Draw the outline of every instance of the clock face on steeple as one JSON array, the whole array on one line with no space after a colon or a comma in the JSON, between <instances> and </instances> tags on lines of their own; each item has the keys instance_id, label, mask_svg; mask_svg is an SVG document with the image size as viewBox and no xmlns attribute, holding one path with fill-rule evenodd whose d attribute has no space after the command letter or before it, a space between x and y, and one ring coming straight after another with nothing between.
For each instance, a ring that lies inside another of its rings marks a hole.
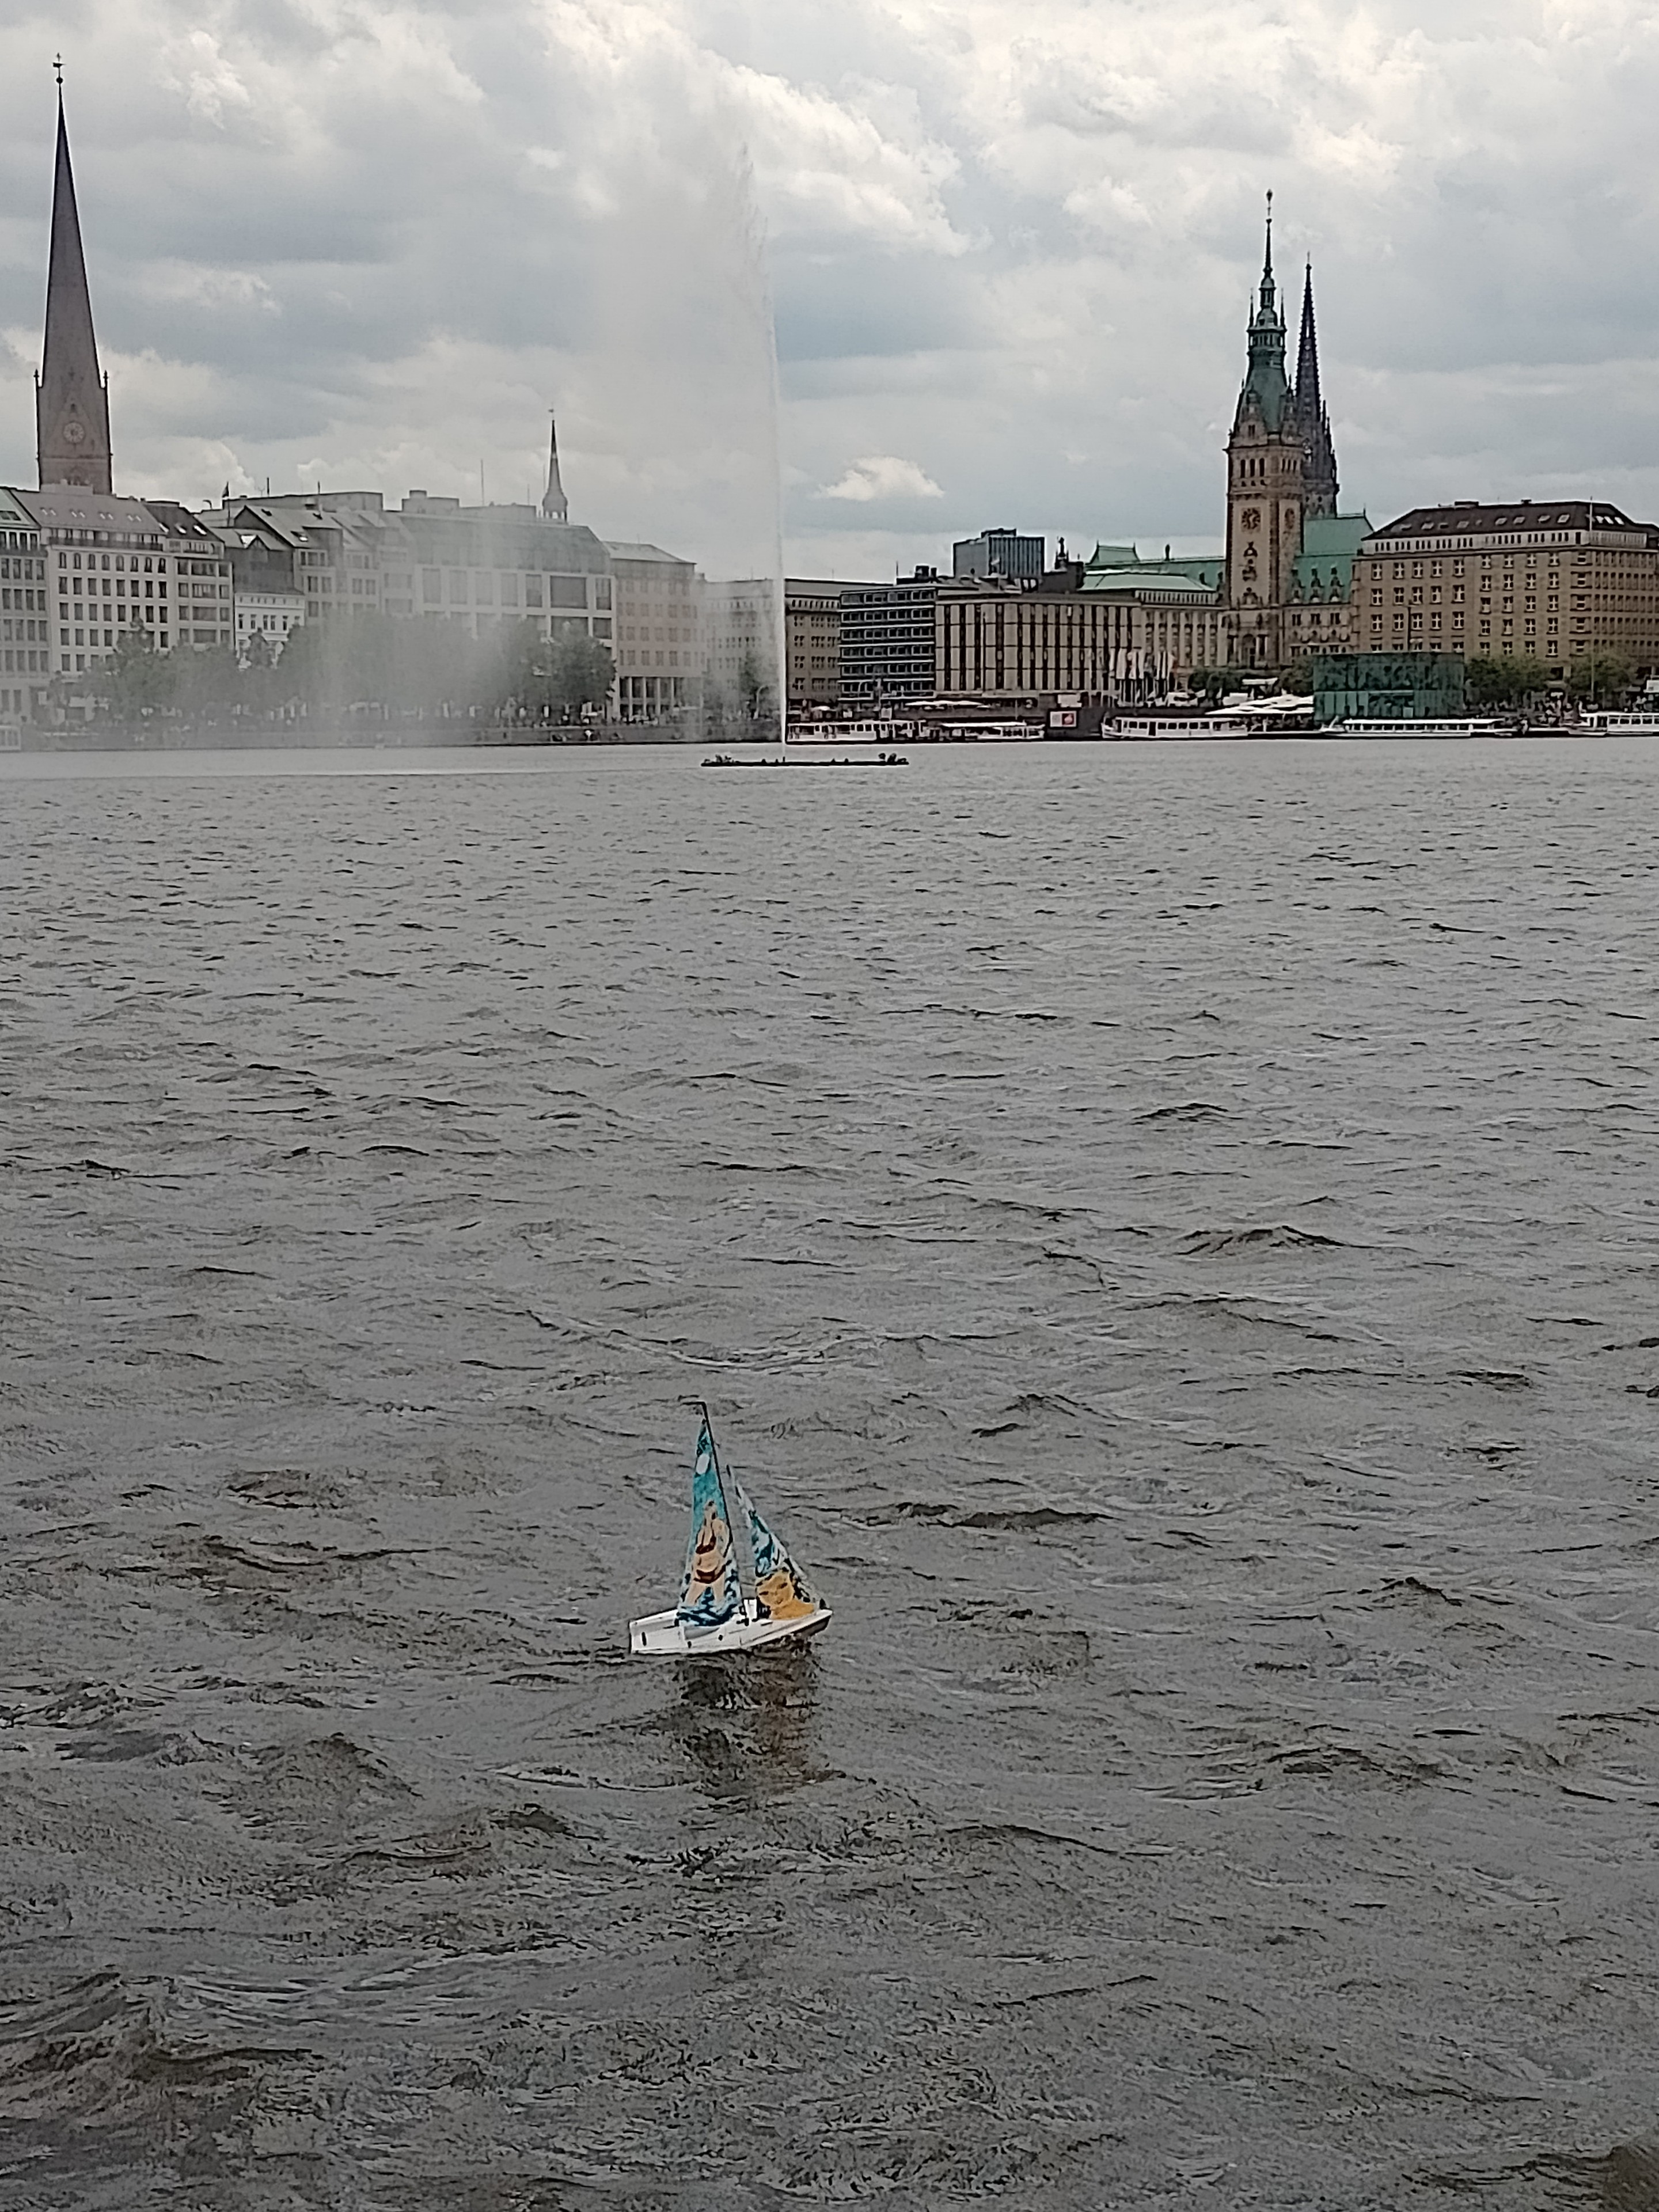
<instances>
[{"instance_id":1,"label":"clock face on steeple","mask_svg":"<svg viewBox=\"0 0 1659 2212\"><path fill-rule=\"evenodd\" d=\"M71 421L64 426L63 434L66 443L76 447L84 441L86 434L84 426L77 421Z\"/></svg>"}]
</instances>

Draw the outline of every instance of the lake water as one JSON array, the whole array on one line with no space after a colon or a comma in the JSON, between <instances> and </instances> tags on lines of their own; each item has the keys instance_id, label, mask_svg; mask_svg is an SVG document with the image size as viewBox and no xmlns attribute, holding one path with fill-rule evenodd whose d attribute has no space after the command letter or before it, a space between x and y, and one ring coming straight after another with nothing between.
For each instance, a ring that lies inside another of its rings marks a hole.
<instances>
[{"instance_id":1,"label":"lake water","mask_svg":"<svg viewBox=\"0 0 1659 2212\"><path fill-rule=\"evenodd\" d=\"M762 2212L868 2197L896 2207L1651 2207L1659 2201L1659 745L1626 743L921 750L903 773L708 774L686 753L0 762L7 941L0 970L0 2205L228 2212ZM749 1662L630 1663L625 1621L676 1595L699 1398L736 1467L836 1608L815 1649Z\"/></svg>"}]
</instances>

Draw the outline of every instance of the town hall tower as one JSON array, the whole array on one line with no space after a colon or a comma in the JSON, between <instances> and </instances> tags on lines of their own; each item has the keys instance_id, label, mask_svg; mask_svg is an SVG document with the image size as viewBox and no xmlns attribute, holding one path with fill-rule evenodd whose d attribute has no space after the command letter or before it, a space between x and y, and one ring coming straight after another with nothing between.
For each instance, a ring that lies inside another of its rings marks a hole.
<instances>
[{"instance_id":1,"label":"town hall tower","mask_svg":"<svg viewBox=\"0 0 1659 2212\"><path fill-rule=\"evenodd\" d=\"M1268 195L1265 266L1249 325L1248 363L1228 445L1228 507L1225 577L1237 660L1244 668L1278 669L1296 657L1287 631L1286 614L1297 593L1297 562L1304 549L1308 520L1336 516L1338 484L1335 456L1320 386L1310 264L1305 281L1297 382L1292 388L1285 372L1286 324L1279 302L1272 262L1272 194Z\"/></svg>"}]
</instances>

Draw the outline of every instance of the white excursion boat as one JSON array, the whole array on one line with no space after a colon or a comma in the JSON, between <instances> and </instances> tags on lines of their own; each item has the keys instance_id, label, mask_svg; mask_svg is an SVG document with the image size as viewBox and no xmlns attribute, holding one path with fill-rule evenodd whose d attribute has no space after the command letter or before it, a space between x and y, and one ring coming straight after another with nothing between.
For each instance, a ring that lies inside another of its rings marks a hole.
<instances>
[{"instance_id":1,"label":"white excursion boat","mask_svg":"<svg viewBox=\"0 0 1659 2212\"><path fill-rule=\"evenodd\" d=\"M1348 718L1328 727L1320 734L1335 737L1397 738L1470 738L1480 737L1507 737L1516 734L1516 725L1493 717L1459 716L1443 718Z\"/></svg>"},{"instance_id":2,"label":"white excursion boat","mask_svg":"<svg viewBox=\"0 0 1659 2212\"><path fill-rule=\"evenodd\" d=\"M1580 713L1579 728L1611 735L1659 736L1659 702L1642 710L1633 711L1589 710Z\"/></svg>"},{"instance_id":3,"label":"white excursion boat","mask_svg":"<svg viewBox=\"0 0 1659 2212\"><path fill-rule=\"evenodd\" d=\"M691 1525L680 1600L676 1607L629 1621L629 1650L635 1656L687 1656L750 1650L817 1635L830 1623L830 1611L809 1588L781 1542L763 1518L740 1484L721 1469L704 1407L693 1472Z\"/></svg>"}]
</instances>

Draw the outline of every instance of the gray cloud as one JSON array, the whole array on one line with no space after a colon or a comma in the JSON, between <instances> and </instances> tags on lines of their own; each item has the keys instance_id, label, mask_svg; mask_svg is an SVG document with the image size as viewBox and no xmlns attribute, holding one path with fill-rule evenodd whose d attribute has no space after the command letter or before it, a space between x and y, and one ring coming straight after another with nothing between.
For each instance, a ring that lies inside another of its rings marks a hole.
<instances>
[{"instance_id":1,"label":"gray cloud","mask_svg":"<svg viewBox=\"0 0 1659 2212\"><path fill-rule=\"evenodd\" d=\"M1220 447L1237 384L1263 189L1277 189L1282 276L1311 248L1346 492L1381 518L1420 498L1593 488L1640 509L1659 507L1656 303L1642 279L1659 195L1643 149L1659 85L1659 26L1631 0L83 0L66 9L14 0L0 43L0 473L28 481L51 155L51 53L62 44L100 330L110 366L123 484L199 498L224 480L409 484L514 496L537 482L553 401L576 509L609 533L658 537L724 574L770 562L781 436L791 564L890 571L986 523L1188 543L1220 532ZM818 495L870 456L903 459L940 491L921 500L891 471L856 508ZM775 296L783 416L775 427L765 301Z\"/></svg>"}]
</instances>

